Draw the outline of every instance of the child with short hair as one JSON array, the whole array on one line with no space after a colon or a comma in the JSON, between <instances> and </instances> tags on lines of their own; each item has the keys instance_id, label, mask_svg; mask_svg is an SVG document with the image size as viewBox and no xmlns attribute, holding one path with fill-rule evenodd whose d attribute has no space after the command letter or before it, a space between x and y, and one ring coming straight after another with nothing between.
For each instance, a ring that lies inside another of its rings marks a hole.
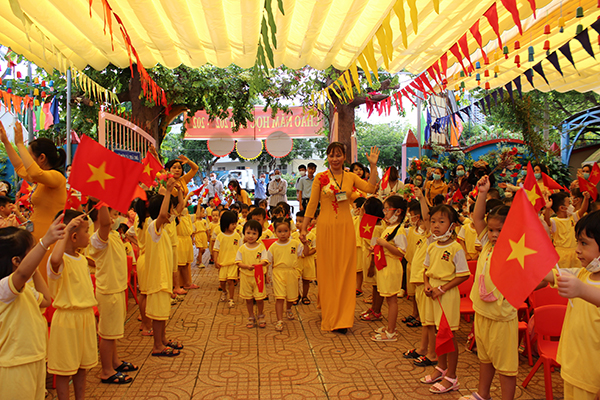
<instances>
[{"instance_id":1,"label":"child with short hair","mask_svg":"<svg viewBox=\"0 0 600 400\"><path fill-rule=\"evenodd\" d=\"M313 227L306 236L306 241L302 242L304 249L298 260L298 268L299 274L302 279L302 287L301 302L305 305L310 305L311 301L308 297L310 282L316 280L316 234L317 230ZM304 217L304 209L297 214L297 226L302 226ZM316 215L311 222L317 220L317 215Z\"/></svg>"},{"instance_id":2,"label":"child with short hair","mask_svg":"<svg viewBox=\"0 0 600 400\"><path fill-rule=\"evenodd\" d=\"M102 339L99 345L100 359L102 367L100 377L102 383L115 384L132 383L132 378L122 372L136 371L138 367L128 362L122 362L118 355L116 341L124 336L124 328L126 315L127 265L127 257L124 245L118 232L111 229L113 222L118 215L118 211L103 206L98 210L94 210L90 215L93 222L95 231L90 240L89 256L94 260L96 267L96 297L99 312L98 335Z\"/></svg>"},{"instance_id":3,"label":"child with short hair","mask_svg":"<svg viewBox=\"0 0 600 400\"><path fill-rule=\"evenodd\" d=\"M196 218L194 222L194 241L195 245L198 250L196 265L200 268L205 268L205 266L202 262L202 258L204 253L208 246L208 237L207 233L208 229L208 225L206 219L206 211L203 206L198 203L196 213Z\"/></svg>"},{"instance_id":4,"label":"child with short hair","mask_svg":"<svg viewBox=\"0 0 600 400\"><path fill-rule=\"evenodd\" d=\"M240 270L240 291L239 296L246 301L247 308L249 314L247 328L252 328L256 326L256 319L254 315L254 301L256 302L258 310L258 325L261 329L266 327L266 322L264 312L264 300L266 297L266 270L265 268L269 263L266 249L263 243L259 241L262 231L262 227L260 223L254 220L248 220L243 228L244 238L244 244L238 248L236 259L236 263ZM263 269L263 273L261 278L263 281L263 287L261 291L255 277L255 269L257 265L262 265Z\"/></svg>"},{"instance_id":5,"label":"child with short hair","mask_svg":"<svg viewBox=\"0 0 600 400\"><path fill-rule=\"evenodd\" d=\"M303 247L300 241L295 239L290 239L291 229L289 219L275 219L274 222L275 231L278 241L272 244L268 251L269 262L272 264L273 284L273 288L276 301L275 310L276 308L277 321L275 325L275 330L281 332L283 329L283 307L285 301L286 303L286 313L289 320L293 320L294 316L292 310L293 301L297 300L298 296L298 277L297 262L299 255L303 252Z\"/></svg>"},{"instance_id":6,"label":"child with short hair","mask_svg":"<svg viewBox=\"0 0 600 400\"><path fill-rule=\"evenodd\" d=\"M173 248L167 228L169 224L170 214L171 193L177 182L171 177L167 182L165 195L156 195L150 198L148 208L150 220L146 229L146 267L142 278L146 283L146 314L152 321L152 329L154 340L152 351L152 356L161 357L169 357L178 356L183 346L180 342L166 339L166 322L169 318L171 306L171 295L173 291Z\"/></svg>"},{"instance_id":7,"label":"child with short hair","mask_svg":"<svg viewBox=\"0 0 600 400\"><path fill-rule=\"evenodd\" d=\"M431 208L430 213L430 228L435 241L427 249L424 265L424 286L429 305L432 309L432 313L425 314L426 322L439 328L442 312L446 315L451 331L458 330L460 319L460 297L458 285L468 279L470 274L464 251L461 245L456 242L455 224L460 224L458 214L451 206L442 204ZM459 385L456 373L458 358L458 345L455 337L453 337L454 352L438 355L438 364L432 374L420 379L421 383L433 384L429 389L431 393L439 394L457 390Z\"/></svg>"},{"instance_id":8,"label":"child with short hair","mask_svg":"<svg viewBox=\"0 0 600 400\"><path fill-rule=\"evenodd\" d=\"M96 328L96 322L93 308L97 304L86 258L79 254L78 250L87 246L89 242L89 224L87 216L80 211L68 210L64 213L65 236L57 242L47 262L47 272L49 288L54 300L53 305L56 309L52 319L48 344L48 372L56 376L57 397L61 400L67 400L69 396L69 382L72 378L76 398L82 400L85 396L86 376L87 370L93 368L98 363Z\"/></svg>"},{"instance_id":9,"label":"child with short hair","mask_svg":"<svg viewBox=\"0 0 600 400\"><path fill-rule=\"evenodd\" d=\"M365 238L361 238L361 244L363 248L363 282L366 284L372 284L372 295L363 302L370 303L373 305L359 316L361 320L372 322L377 321L382 319L381 310L383 299L378 292L375 268L373 261L372 246L378 237L380 237L386 226L384 219L385 215L383 211L384 205L378 197L373 196L368 198L363 205L364 213L378 218L377 223L373 229L373 235L371 241Z\"/></svg>"},{"instance_id":10,"label":"child with short hair","mask_svg":"<svg viewBox=\"0 0 600 400\"><path fill-rule=\"evenodd\" d=\"M269 224L266 218L266 211L261 208L257 208L247 215L250 220L254 220L260 223L262 228L263 228L262 233L259 239L263 241L266 239L273 238L274 234L272 230L268 229L269 228Z\"/></svg>"},{"instance_id":11,"label":"child with short hair","mask_svg":"<svg viewBox=\"0 0 600 400\"><path fill-rule=\"evenodd\" d=\"M363 263L366 258L363 253L362 239L360 235L360 223L364 213L362 207L367 198L364 197L357 197L352 204L352 208L351 212L353 216L354 228L355 229L357 257L356 268L357 277L356 282L356 297L360 297L363 293L362 287L363 283ZM297 224L301 226L302 222Z\"/></svg>"},{"instance_id":12,"label":"child with short hair","mask_svg":"<svg viewBox=\"0 0 600 400\"><path fill-rule=\"evenodd\" d=\"M234 286L235 282L238 278L238 267L236 263L236 256L239 248L242 243L242 239L240 235L236 230L238 217L233 211L224 211L220 218L220 228L221 232L217 235L214 246L213 255L216 267L219 271L219 277L220 287L222 291L221 301L227 301L226 284L229 297L229 301L228 305L230 308L235 306L234 298Z\"/></svg>"},{"instance_id":13,"label":"child with short hair","mask_svg":"<svg viewBox=\"0 0 600 400\"><path fill-rule=\"evenodd\" d=\"M11 226L18 226L22 223L26 221L26 219L21 213L18 208L8 197L4 196L0 196L0 228Z\"/></svg>"},{"instance_id":14,"label":"child with short hair","mask_svg":"<svg viewBox=\"0 0 600 400\"><path fill-rule=\"evenodd\" d=\"M388 325L375 330L375 335L371 337L371 340L384 342L393 341L397 341L398 337L396 326L398 311L398 295L402 296L404 292L402 288L403 274L403 268L401 262L407 248L407 239L404 231L401 227L401 223L405 217L407 208L405 199L397 195L391 195L384 200L384 219L388 226L385 228L380 237L375 238L375 243L383 248L387 264L385 267L376 271L377 290L382 297L386 299L388 310Z\"/></svg>"},{"instance_id":15,"label":"child with short hair","mask_svg":"<svg viewBox=\"0 0 600 400\"><path fill-rule=\"evenodd\" d=\"M51 297L50 292L41 274L37 273L38 265L46 254L52 244L65 236L65 225L61 222L62 214L51 225L43 238L36 242L31 233L24 229L13 227L0 228L0 343L0 384L3 399L26 399L41 400L45 399L47 338L48 332L47 323L39 309L51 306Z\"/></svg>"},{"instance_id":16,"label":"child with short hair","mask_svg":"<svg viewBox=\"0 0 600 400\"><path fill-rule=\"evenodd\" d=\"M478 391L469 396L461 397L465 400L478 400L491 398L490 390L495 371L499 372L502 400L514 399L518 369L518 321L517 310L503 296L497 289L490 278L490 262L497 241L509 211L509 207L502 205L496 207L489 212L486 220L486 200L490 184L488 176L484 176L478 183L478 195L473 214L473 223L484 249L478 260L474 282L470 295L475 313L474 331L477 344L477 355L480 361L479 382Z\"/></svg>"}]
</instances>

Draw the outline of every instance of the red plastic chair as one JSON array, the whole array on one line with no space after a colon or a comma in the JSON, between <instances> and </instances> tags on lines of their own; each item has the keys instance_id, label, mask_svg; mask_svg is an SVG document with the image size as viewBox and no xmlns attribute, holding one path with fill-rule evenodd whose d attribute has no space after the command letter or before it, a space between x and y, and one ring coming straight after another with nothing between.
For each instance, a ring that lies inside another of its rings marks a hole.
<instances>
[{"instance_id":1,"label":"red plastic chair","mask_svg":"<svg viewBox=\"0 0 600 400\"><path fill-rule=\"evenodd\" d=\"M563 297L558 294L558 290L549 286L535 291L530 295L530 299L531 307L534 308L540 307L546 305L567 305L568 299Z\"/></svg>"},{"instance_id":2,"label":"red plastic chair","mask_svg":"<svg viewBox=\"0 0 600 400\"><path fill-rule=\"evenodd\" d=\"M461 316L464 316L466 321L469 322L471 321L471 317L474 313L473 304L470 298L470 294L472 287L474 283L474 275L470 275L469 278L458 286L459 291L460 295L460 312Z\"/></svg>"},{"instance_id":3,"label":"red plastic chair","mask_svg":"<svg viewBox=\"0 0 600 400\"><path fill-rule=\"evenodd\" d=\"M133 263L133 259L131 256L127 256L127 266L128 270L127 283L129 289L136 303L139 304L137 294L137 270ZM127 310L128 308L128 300L127 302ZM133 283L131 282L133 277Z\"/></svg>"},{"instance_id":4,"label":"red plastic chair","mask_svg":"<svg viewBox=\"0 0 600 400\"><path fill-rule=\"evenodd\" d=\"M560 367L556 360L559 341L550 339L560 337L567 308L565 305L547 305L535 308L534 312L535 318L535 327L537 335L537 344L538 352L540 357L522 384L526 388L528 384L541 365L543 364L544 368L544 375L546 399L551 400L553 399L552 387L551 368L556 367Z\"/></svg>"},{"instance_id":5,"label":"red plastic chair","mask_svg":"<svg viewBox=\"0 0 600 400\"><path fill-rule=\"evenodd\" d=\"M531 340L528 327L528 322L524 321L519 321L518 325L519 339L519 343L525 338L524 345L528 360L528 364L533 367L532 353L531 344Z\"/></svg>"}]
</instances>

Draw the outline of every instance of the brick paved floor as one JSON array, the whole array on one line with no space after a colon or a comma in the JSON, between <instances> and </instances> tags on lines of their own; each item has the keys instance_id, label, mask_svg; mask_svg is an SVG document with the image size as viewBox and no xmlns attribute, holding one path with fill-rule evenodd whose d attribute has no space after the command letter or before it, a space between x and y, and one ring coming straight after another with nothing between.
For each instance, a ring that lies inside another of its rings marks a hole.
<instances>
[{"instance_id":1,"label":"brick paved floor","mask_svg":"<svg viewBox=\"0 0 600 400\"><path fill-rule=\"evenodd\" d=\"M152 339L139 334L138 307L130 297L125 337L117 343L121 358L139 365L141 370L131 373L134 383L127 385L109 385L100 383L100 366L88 372L86 395L88 399L361 399L456 399L476 389L478 380L478 357L463 348L472 325L463 320L457 336L460 352L458 370L460 391L437 396L428 393L428 385L419 384L418 379L429 373L430 368L417 367L402 357L402 353L419 342L420 329L408 328L399 322L400 340L389 343L376 343L369 340L372 330L383 323L359 321L358 314L368 308L361 298L357 299L356 323L346 336L320 330L320 313L316 306L316 286L311 285L311 305L299 305L293 309L297 320L285 322L284 332L277 333L272 326L276 319L273 299L265 303L268 325L266 329L246 329L247 310L243 303L239 302L231 309L219 301L215 268L199 270L193 267L194 282L201 288L190 291L182 302L172 308L172 314L167 326L168 337L182 341L185 346L180 356L172 358L151 357ZM521 356L516 399L545 399L542 367L525 390L520 385L530 369L525 358ZM562 399L562 380L556 370L552 375L555 399ZM410 312L411 304L404 298L400 303L399 320ZM495 377L492 398L500 399L499 380ZM50 390L47 399L56 399L55 390Z\"/></svg>"}]
</instances>

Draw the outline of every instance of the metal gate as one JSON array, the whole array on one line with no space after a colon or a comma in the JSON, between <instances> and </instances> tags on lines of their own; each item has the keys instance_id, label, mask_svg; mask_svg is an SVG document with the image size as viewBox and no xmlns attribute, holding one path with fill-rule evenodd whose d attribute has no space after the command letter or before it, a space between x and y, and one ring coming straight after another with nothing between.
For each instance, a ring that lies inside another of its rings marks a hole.
<instances>
[{"instance_id":1,"label":"metal gate","mask_svg":"<svg viewBox=\"0 0 600 400\"><path fill-rule=\"evenodd\" d=\"M110 113L106 111L100 111L99 115L98 130L98 140L101 145L113 151L119 152L120 151L135 152L144 157L150 145L156 145L156 140L149 134L137 125L130 121L118 115Z\"/></svg>"}]
</instances>

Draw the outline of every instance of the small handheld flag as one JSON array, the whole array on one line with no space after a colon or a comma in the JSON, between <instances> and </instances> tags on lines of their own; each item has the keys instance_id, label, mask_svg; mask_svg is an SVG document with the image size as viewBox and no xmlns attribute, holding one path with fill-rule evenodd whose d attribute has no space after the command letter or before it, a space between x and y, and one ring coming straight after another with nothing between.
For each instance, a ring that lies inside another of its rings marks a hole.
<instances>
[{"instance_id":1,"label":"small handheld flag","mask_svg":"<svg viewBox=\"0 0 600 400\"><path fill-rule=\"evenodd\" d=\"M600 166L597 164L599 163L594 163L590 176L589 180L592 184L597 185L600 181Z\"/></svg>"},{"instance_id":2,"label":"small handheld flag","mask_svg":"<svg viewBox=\"0 0 600 400\"><path fill-rule=\"evenodd\" d=\"M533 206L536 213L540 211L544 206L545 202L541 190L537 184L531 163L529 161L527 168L527 172L525 180L523 184L523 188L525 191L528 199Z\"/></svg>"},{"instance_id":3,"label":"small handheld flag","mask_svg":"<svg viewBox=\"0 0 600 400\"><path fill-rule=\"evenodd\" d=\"M264 271L263 264L255 264L254 267L254 275L257 286L260 292L264 292Z\"/></svg>"},{"instance_id":4,"label":"small handheld flag","mask_svg":"<svg viewBox=\"0 0 600 400\"><path fill-rule=\"evenodd\" d=\"M163 168L160 162L148 151L146 155L142 161L143 169L142 173L140 176L140 182L149 187L152 186L156 176Z\"/></svg>"},{"instance_id":5,"label":"small handheld flag","mask_svg":"<svg viewBox=\"0 0 600 400\"><path fill-rule=\"evenodd\" d=\"M272 244L276 242L279 239L275 238L270 238L268 239L263 239L262 241L266 248L268 250Z\"/></svg>"},{"instance_id":6,"label":"small handheld flag","mask_svg":"<svg viewBox=\"0 0 600 400\"><path fill-rule=\"evenodd\" d=\"M455 351L453 340L454 336L452 332L448 320L442 307L442 313L438 331L436 335L436 347L435 351L438 356ZM441 309L441 302L438 297L438 301Z\"/></svg>"},{"instance_id":7,"label":"small handheld flag","mask_svg":"<svg viewBox=\"0 0 600 400\"><path fill-rule=\"evenodd\" d=\"M368 214L364 214L360 221L359 228L359 234L361 238L370 239L372 238L375 225L377 225L378 217Z\"/></svg>"},{"instance_id":8,"label":"small handheld flag","mask_svg":"<svg viewBox=\"0 0 600 400\"><path fill-rule=\"evenodd\" d=\"M373 252L375 267L376 265L377 270L381 270L387 266L387 262L383 247L380 245L375 245L374 248L374 254Z\"/></svg>"},{"instance_id":9,"label":"small handheld flag","mask_svg":"<svg viewBox=\"0 0 600 400\"><path fill-rule=\"evenodd\" d=\"M386 189L388 185L389 181L390 171L390 167L388 167L388 168L384 174L381 181L381 189Z\"/></svg>"},{"instance_id":10,"label":"small handheld flag","mask_svg":"<svg viewBox=\"0 0 600 400\"><path fill-rule=\"evenodd\" d=\"M585 192L589 192L590 195L594 202L596 200L598 196L598 191L596 185L589 181L584 179L583 177L578 177L579 186L582 193Z\"/></svg>"}]
</instances>

